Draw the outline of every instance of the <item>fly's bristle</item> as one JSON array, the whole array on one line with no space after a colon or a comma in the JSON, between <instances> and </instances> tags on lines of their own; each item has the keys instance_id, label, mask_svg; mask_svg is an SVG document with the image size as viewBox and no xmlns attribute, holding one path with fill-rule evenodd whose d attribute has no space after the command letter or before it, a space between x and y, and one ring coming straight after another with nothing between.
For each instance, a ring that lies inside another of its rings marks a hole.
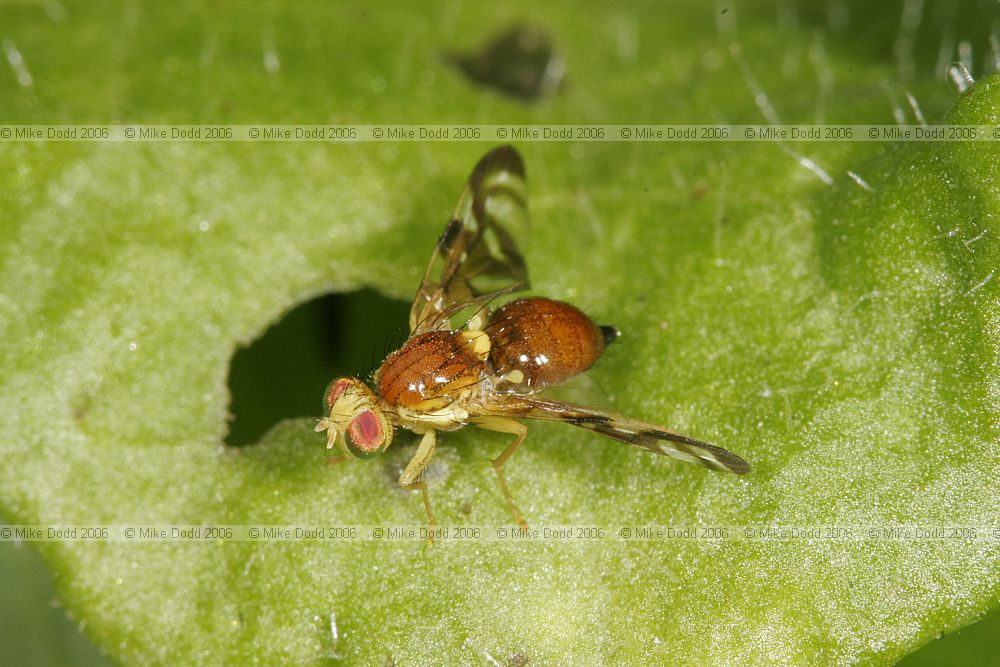
<instances>
[{"instance_id":1,"label":"fly's bristle","mask_svg":"<svg viewBox=\"0 0 1000 667\"><path fill-rule=\"evenodd\" d=\"M602 333L605 346L609 345L620 337L621 333L618 329L613 326L607 325L600 325L600 329Z\"/></svg>"}]
</instances>

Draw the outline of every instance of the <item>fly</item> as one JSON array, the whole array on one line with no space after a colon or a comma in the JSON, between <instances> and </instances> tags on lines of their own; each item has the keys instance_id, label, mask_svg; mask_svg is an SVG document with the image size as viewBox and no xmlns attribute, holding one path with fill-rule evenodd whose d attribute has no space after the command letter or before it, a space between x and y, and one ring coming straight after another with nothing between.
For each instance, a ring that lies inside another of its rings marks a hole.
<instances>
[{"instance_id":1,"label":"fly","mask_svg":"<svg viewBox=\"0 0 1000 667\"><path fill-rule=\"evenodd\" d=\"M504 467L522 443L529 429L523 420L565 422L655 453L699 464L712 469L747 474L751 468L745 460L723 448L611 411L552 399L545 392L590 368L620 333L613 327L596 325L585 313L567 303L540 297L519 298L493 309L494 300L529 288L528 272L512 232L527 223L524 165L519 153L508 145L488 152L472 171L452 217L439 240L410 310L410 336L401 348L388 355L368 383L357 376L333 380L326 392L323 405L327 415L316 425L316 432L326 432L327 448L337 447L349 457L367 458L383 452L391 445L396 428L404 428L422 436L416 451L398 480L403 489L420 490L431 527L436 524L426 485L421 476L434 456L438 434L471 425L513 436L513 440L492 463L504 498L519 525L527 525L515 504L504 475Z\"/></svg>"}]
</instances>

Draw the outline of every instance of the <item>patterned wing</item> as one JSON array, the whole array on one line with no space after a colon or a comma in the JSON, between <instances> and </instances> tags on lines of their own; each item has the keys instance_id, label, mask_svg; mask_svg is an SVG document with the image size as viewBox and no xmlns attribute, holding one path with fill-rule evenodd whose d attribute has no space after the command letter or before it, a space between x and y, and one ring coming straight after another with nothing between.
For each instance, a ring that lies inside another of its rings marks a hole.
<instances>
[{"instance_id":1,"label":"patterned wing","mask_svg":"<svg viewBox=\"0 0 1000 667\"><path fill-rule=\"evenodd\" d=\"M656 453L699 464L712 469L742 474L750 473L751 467L744 459L720 447L682 435L655 425L625 417L613 411L591 408L540 397L501 394L491 396L485 413L519 418L564 422L593 431L622 442Z\"/></svg>"},{"instance_id":2,"label":"patterned wing","mask_svg":"<svg viewBox=\"0 0 1000 667\"><path fill-rule=\"evenodd\" d=\"M526 266L515 241L515 235L527 228L527 211L524 167L519 153L512 146L502 146L491 151L483 157L472 171L452 217L441 236L411 307L410 326L412 335L452 328L450 318L466 308L480 306L499 296L528 288L529 282Z\"/></svg>"}]
</instances>

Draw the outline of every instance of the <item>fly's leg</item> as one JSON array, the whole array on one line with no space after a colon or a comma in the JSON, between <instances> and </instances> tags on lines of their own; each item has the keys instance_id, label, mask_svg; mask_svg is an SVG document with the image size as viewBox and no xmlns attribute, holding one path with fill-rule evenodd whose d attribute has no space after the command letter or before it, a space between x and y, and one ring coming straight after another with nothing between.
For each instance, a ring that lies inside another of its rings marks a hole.
<instances>
[{"instance_id":1,"label":"fly's leg","mask_svg":"<svg viewBox=\"0 0 1000 667\"><path fill-rule=\"evenodd\" d=\"M482 428L493 431L515 435L515 440L491 463L497 475L499 485L503 494L516 521L523 528L527 528L527 524L513 500L503 473L503 467L521 445L527 433L527 425L508 418L492 416L484 416L475 418L474 422Z\"/></svg>"},{"instance_id":2,"label":"fly's leg","mask_svg":"<svg viewBox=\"0 0 1000 667\"><path fill-rule=\"evenodd\" d=\"M420 490L428 518L430 531L428 541L433 544L433 535L436 522L431 506L426 482L419 480L420 475L426 468L430 462L436 447L436 431L432 429L425 432L415 453L407 465L398 481L402 488L409 490Z\"/></svg>"}]
</instances>

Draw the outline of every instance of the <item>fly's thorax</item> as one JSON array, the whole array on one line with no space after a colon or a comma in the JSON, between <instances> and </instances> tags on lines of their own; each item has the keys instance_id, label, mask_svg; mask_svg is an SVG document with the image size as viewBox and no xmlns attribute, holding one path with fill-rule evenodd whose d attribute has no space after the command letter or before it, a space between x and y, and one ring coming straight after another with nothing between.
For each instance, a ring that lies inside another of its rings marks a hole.
<instances>
[{"instance_id":1,"label":"fly's thorax","mask_svg":"<svg viewBox=\"0 0 1000 667\"><path fill-rule=\"evenodd\" d=\"M412 337L398 350L386 358L376 375L376 386L385 404L398 414L404 411L429 412L444 409L460 397L476 391L486 374L486 363L490 349L490 338L481 331L434 331Z\"/></svg>"},{"instance_id":2,"label":"fly's thorax","mask_svg":"<svg viewBox=\"0 0 1000 667\"><path fill-rule=\"evenodd\" d=\"M486 328L492 341L490 360L500 380L497 388L533 390L560 383L590 368L603 352L607 342L613 339L608 332L617 332L611 327L603 328L598 326L584 313L570 304L539 297L510 301L492 314Z\"/></svg>"},{"instance_id":3,"label":"fly's thorax","mask_svg":"<svg viewBox=\"0 0 1000 667\"><path fill-rule=\"evenodd\" d=\"M315 431L327 431L327 449L336 445L345 453L354 457L367 458L383 451L391 444L393 436L393 426L377 395L359 378L342 378L332 382L325 393L324 404L328 416L318 422Z\"/></svg>"}]
</instances>

